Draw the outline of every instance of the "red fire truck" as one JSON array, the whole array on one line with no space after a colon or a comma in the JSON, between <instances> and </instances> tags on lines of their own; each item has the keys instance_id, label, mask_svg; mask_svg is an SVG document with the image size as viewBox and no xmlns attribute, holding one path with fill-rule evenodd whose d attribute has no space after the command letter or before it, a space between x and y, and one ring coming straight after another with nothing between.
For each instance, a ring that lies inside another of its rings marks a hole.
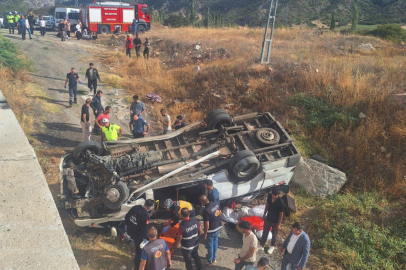
<instances>
[{"instance_id":1,"label":"red fire truck","mask_svg":"<svg viewBox=\"0 0 406 270\"><path fill-rule=\"evenodd\" d=\"M147 4L142 4L132 5L120 2L96 2L81 9L81 17L83 24L87 26L90 31L105 34L107 34L116 30L127 32L132 32L132 23L135 18L137 22L137 32L142 33L151 29L151 16Z\"/></svg>"}]
</instances>

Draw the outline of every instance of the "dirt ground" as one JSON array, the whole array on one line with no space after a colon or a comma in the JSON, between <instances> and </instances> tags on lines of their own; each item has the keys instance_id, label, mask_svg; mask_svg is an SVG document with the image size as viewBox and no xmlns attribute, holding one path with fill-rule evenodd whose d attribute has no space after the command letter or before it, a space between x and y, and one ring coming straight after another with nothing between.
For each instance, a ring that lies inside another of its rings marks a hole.
<instances>
[{"instance_id":1,"label":"dirt ground","mask_svg":"<svg viewBox=\"0 0 406 270\"><path fill-rule=\"evenodd\" d=\"M35 149L48 149L47 153L53 157L53 163L48 165L42 164L52 193L58 207L59 207L58 197L60 193L59 186L59 176L57 170L58 157L66 151L70 151L82 140L82 133L79 116L81 107L87 97L92 97L84 79L84 74L89 62L95 63L95 67L104 72L108 72L101 64L96 54L101 55L105 49L87 40L78 41L73 39L61 42L54 32L47 33L46 37L41 37L37 30L32 40L22 41L20 35L10 35L3 29L1 34L19 45L26 57L32 60L35 69L31 74L33 81L46 95L39 97L27 95L21 98L35 99L40 98L44 104L51 103L57 105L58 109L53 115L46 112L38 105L32 115L37 119L35 130L30 136L42 144ZM132 269L132 263L133 249L132 244L122 242L117 238L112 238L106 230L102 230L87 228L80 228L75 225L63 209L59 208L63 223L68 235L72 247L81 269L125 269ZM209 268L215 270L234 269L233 259L236 258L242 244L241 234L226 224L220 235L220 239L217 265ZM84 84L78 86L78 103L71 108L68 107L69 95L64 87L64 80L71 67L75 67ZM128 120L124 111L129 109L129 104L119 104L112 106L117 108L111 122L120 124L124 129L123 139L130 138ZM103 100L104 104L114 105L114 100L119 100L126 96L136 94L120 90L119 96L115 96L113 87L101 83L99 87L104 93ZM271 269L280 269L281 255L278 251L271 255L266 255L271 262ZM181 253L177 251L173 256L173 269L185 269ZM161 126L157 124L157 117L147 113L146 120L150 122L154 128L150 135L156 135L160 130ZM200 254L202 258L207 254L204 243L201 239ZM258 259L264 255L261 250L257 254ZM99 136L92 136L93 140L100 140ZM94 121L93 114L90 121Z\"/></svg>"}]
</instances>

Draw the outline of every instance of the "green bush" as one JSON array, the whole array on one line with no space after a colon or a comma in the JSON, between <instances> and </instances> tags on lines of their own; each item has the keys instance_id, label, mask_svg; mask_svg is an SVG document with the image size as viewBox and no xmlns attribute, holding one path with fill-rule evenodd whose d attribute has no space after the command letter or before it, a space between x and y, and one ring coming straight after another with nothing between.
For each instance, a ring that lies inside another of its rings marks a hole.
<instances>
[{"instance_id":1,"label":"green bush","mask_svg":"<svg viewBox=\"0 0 406 270\"><path fill-rule=\"evenodd\" d=\"M307 96L301 93L302 94L295 95L289 102L292 107L299 110L299 112L302 116L303 123L306 127L310 128L319 127L330 128L337 124L344 126L346 126L357 120L354 110L344 110L329 104L325 101L314 97Z\"/></svg>"},{"instance_id":2,"label":"green bush","mask_svg":"<svg viewBox=\"0 0 406 270\"><path fill-rule=\"evenodd\" d=\"M403 41L406 37L406 30L402 29L403 28L399 25L395 24L387 24L379 26L377 28L366 32L366 35L370 35L374 36L394 42L398 43Z\"/></svg>"},{"instance_id":3,"label":"green bush","mask_svg":"<svg viewBox=\"0 0 406 270\"><path fill-rule=\"evenodd\" d=\"M322 253L316 255L322 260L329 259L340 265L345 269L361 270L372 269L401 269L406 263L406 233L402 224L404 221L404 217L396 217L393 222L386 219L395 204L390 204L377 193L359 193L357 194L336 195L332 197L325 203L318 206L319 216L311 223L311 234L319 236L312 243L314 248Z\"/></svg>"},{"instance_id":4,"label":"green bush","mask_svg":"<svg viewBox=\"0 0 406 270\"><path fill-rule=\"evenodd\" d=\"M189 19L181 15L177 15L173 14L167 17L164 21L164 25L166 26L175 27L181 27L188 26L190 23Z\"/></svg>"},{"instance_id":5,"label":"green bush","mask_svg":"<svg viewBox=\"0 0 406 270\"><path fill-rule=\"evenodd\" d=\"M30 68L30 62L23 58L19 57L18 49L17 49L16 45L7 39L3 37L0 37L0 66L3 66L11 68L15 71L18 70L25 68Z\"/></svg>"}]
</instances>

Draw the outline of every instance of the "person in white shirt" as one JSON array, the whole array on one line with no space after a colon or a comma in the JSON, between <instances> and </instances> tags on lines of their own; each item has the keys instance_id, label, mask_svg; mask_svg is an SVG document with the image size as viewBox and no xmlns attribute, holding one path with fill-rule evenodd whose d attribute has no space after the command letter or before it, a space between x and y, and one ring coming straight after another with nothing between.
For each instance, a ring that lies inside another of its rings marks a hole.
<instances>
[{"instance_id":1,"label":"person in white shirt","mask_svg":"<svg viewBox=\"0 0 406 270\"><path fill-rule=\"evenodd\" d=\"M29 38L32 39L31 35L31 31L29 21L28 19L25 19L26 23L26 29L29 34Z\"/></svg>"},{"instance_id":2,"label":"person in white shirt","mask_svg":"<svg viewBox=\"0 0 406 270\"><path fill-rule=\"evenodd\" d=\"M41 36L45 36L45 32L46 22L43 18L44 17L41 17L39 22L40 28L40 30Z\"/></svg>"},{"instance_id":3,"label":"person in white shirt","mask_svg":"<svg viewBox=\"0 0 406 270\"><path fill-rule=\"evenodd\" d=\"M162 117L163 115L163 120L161 120L161 121L163 125L163 134L166 134L171 133L172 130L171 125L171 119L167 112L163 109L160 110Z\"/></svg>"},{"instance_id":4,"label":"person in white shirt","mask_svg":"<svg viewBox=\"0 0 406 270\"><path fill-rule=\"evenodd\" d=\"M285 251L283 257L281 269L284 270L300 270L304 269L309 256L310 248L310 240L307 234L303 230L302 225L297 222L292 225L292 229L289 235L285 240L281 248L281 252Z\"/></svg>"},{"instance_id":5,"label":"person in white shirt","mask_svg":"<svg viewBox=\"0 0 406 270\"><path fill-rule=\"evenodd\" d=\"M235 270L242 270L244 266L250 265L254 265L254 263L256 260L256 251L258 243L258 240L256 236L251 230L251 224L247 221L242 221L239 225L243 233L243 244L240 252L239 257L234 260L235 266Z\"/></svg>"}]
</instances>

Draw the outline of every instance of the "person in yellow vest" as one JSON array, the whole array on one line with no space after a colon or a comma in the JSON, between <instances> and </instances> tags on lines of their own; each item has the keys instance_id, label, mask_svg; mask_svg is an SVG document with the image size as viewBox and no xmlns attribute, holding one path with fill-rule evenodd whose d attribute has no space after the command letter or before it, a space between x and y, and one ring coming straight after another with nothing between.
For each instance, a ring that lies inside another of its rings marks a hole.
<instances>
[{"instance_id":1,"label":"person in yellow vest","mask_svg":"<svg viewBox=\"0 0 406 270\"><path fill-rule=\"evenodd\" d=\"M178 224L181 216L181 211L183 208L187 208L189 210L190 214L190 218L194 218L196 216L195 211L191 203L182 200L174 201L170 200L172 199L166 199L163 205L165 209L171 213L170 219L169 219L167 223L168 227L169 225L173 227L177 224Z\"/></svg>"},{"instance_id":2,"label":"person in yellow vest","mask_svg":"<svg viewBox=\"0 0 406 270\"><path fill-rule=\"evenodd\" d=\"M9 34L14 34L14 27L15 27L14 23L15 17L12 13L13 12L9 12L8 16L7 14L7 19L9 31Z\"/></svg>"},{"instance_id":3,"label":"person in yellow vest","mask_svg":"<svg viewBox=\"0 0 406 270\"><path fill-rule=\"evenodd\" d=\"M21 27L19 23L19 21L21 17L18 13L19 12L15 11L14 22L15 25L17 25L18 34L21 34Z\"/></svg>"},{"instance_id":4,"label":"person in yellow vest","mask_svg":"<svg viewBox=\"0 0 406 270\"><path fill-rule=\"evenodd\" d=\"M102 127L103 137L105 141L116 141L121 139L122 132L122 128L119 126L114 124L110 124L109 119L105 118L101 121L103 121L104 126ZM119 134L118 132L119 130Z\"/></svg>"}]
</instances>

